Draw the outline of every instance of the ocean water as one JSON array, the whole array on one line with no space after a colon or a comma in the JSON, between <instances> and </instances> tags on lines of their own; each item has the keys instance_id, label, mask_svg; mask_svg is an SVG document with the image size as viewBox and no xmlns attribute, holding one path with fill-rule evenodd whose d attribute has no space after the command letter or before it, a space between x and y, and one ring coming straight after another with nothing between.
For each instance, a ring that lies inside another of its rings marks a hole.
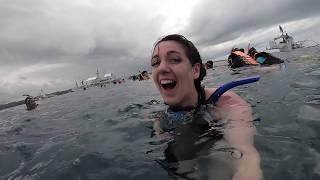
<instances>
[{"instance_id":1,"label":"ocean water","mask_svg":"<svg viewBox=\"0 0 320 180\"><path fill-rule=\"evenodd\" d=\"M81 180L94 179L193 179L192 173L174 171L172 166L165 163L167 143L173 139L159 139L154 135L152 121L161 115L165 108L161 101L160 95L150 79L149 81L130 81L120 84L113 84L103 88L93 87L85 91L79 90L72 93L38 101L39 105L35 111L26 111L26 106L18 106L0 111L0 179L44 179L48 180L59 179ZM320 52L320 48L299 49L289 53L277 53L276 55L286 60L286 64L267 67L249 67L232 70L228 69L224 62L216 63L214 69L209 69L203 84L208 87L214 87L234 79L255 75L261 75L261 80L257 83L238 87L233 90L250 103L253 109L257 134L255 138L255 145L261 157L261 166L265 179L280 180L284 179L299 180L320 179ZM228 160L232 154L227 148L219 152ZM200 160L200 169L209 165L205 158ZM192 163L186 163L191 168L195 169ZM194 147L186 147L186 152ZM202 177L207 178L206 174L202 172Z\"/></svg>"}]
</instances>

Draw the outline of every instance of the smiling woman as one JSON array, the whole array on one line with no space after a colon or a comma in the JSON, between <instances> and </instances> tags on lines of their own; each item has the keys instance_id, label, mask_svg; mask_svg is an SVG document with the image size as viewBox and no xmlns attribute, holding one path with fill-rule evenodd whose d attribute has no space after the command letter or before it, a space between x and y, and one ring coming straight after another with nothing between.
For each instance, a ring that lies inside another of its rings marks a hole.
<instances>
[{"instance_id":1,"label":"smiling woman","mask_svg":"<svg viewBox=\"0 0 320 180\"><path fill-rule=\"evenodd\" d=\"M189 161L195 161L199 158L197 154L212 146L212 143L222 138L229 144L227 149L232 149L231 160L228 158L220 161L233 161L234 164L226 166L235 166L234 172L232 168L225 168L224 162L218 167L215 165L207 167L210 176L217 178L217 173L211 172L218 172L217 168L227 172L233 171L233 172L224 174L223 177L233 177L233 179L241 179L246 180L262 178L262 172L260 168L260 156L253 144L253 137L255 133L255 129L252 123L252 111L250 105L234 93L228 92L221 96L215 105L210 103L210 96L217 90L214 88L205 88L201 86L201 82L205 76L206 72L199 53L193 43L182 36L177 34L173 34L164 37L157 42L154 48L151 59L152 75L155 84L168 108L166 118L154 120L154 130L156 135L160 136L173 136L165 152L166 162L175 164L175 174L184 174L193 170L187 169L186 171L185 167L190 165ZM198 178L203 179L200 174L193 175L189 178ZM215 131L219 127L224 127L223 131Z\"/></svg>"},{"instance_id":2,"label":"smiling woman","mask_svg":"<svg viewBox=\"0 0 320 180\"><path fill-rule=\"evenodd\" d=\"M201 81L206 74L206 72L202 64L199 52L197 50L192 44L178 36L172 35L174 36L168 36L162 39L163 42L159 42L155 48L151 62L153 73L153 78L162 96L167 104L171 106L179 105L180 106L188 106L186 105L196 106L198 101L197 96L197 91L201 91ZM185 44L186 50L179 44L173 41L177 41ZM171 70L176 73L170 73ZM191 61L187 56L191 57ZM190 97L189 95L193 95ZM189 88L194 87L196 88Z\"/></svg>"}]
</instances>

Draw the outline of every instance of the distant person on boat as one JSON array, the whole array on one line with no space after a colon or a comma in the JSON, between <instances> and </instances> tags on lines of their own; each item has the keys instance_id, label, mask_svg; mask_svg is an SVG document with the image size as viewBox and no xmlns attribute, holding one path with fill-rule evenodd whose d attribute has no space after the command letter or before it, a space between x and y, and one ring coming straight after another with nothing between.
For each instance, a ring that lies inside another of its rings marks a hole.
<instances>
[{"instance_id":1,"label":"distant person on boat","mask_svg":"<svg viewBox=\"0 0 320 180\"><path fill-rule=\"evenodd\" d=\"M255 59L251 57L247 54L245 52L243 48L239 49L237 48L233 48L235 49L232 49L230 54L228 58L228 63L231 68L236 68L246 66L255 65L259 65L259 64Z\"/></svg>"},{"instance_id":2,"label":"distant person on boat","mask_svg":"<svg viewBox=\"0 0 320 180\"><path fill-rule=\"evenodd\" d=\"M230 91L222 95L216 103L212 103L210 96L216 91L216 88L204 88L201 82L206 75L206 71L199 53L194 44L183 36L178 34L172 34L164 37L157 41L154 47L151 59L152 75L155 84L168 108L164 119L155 119L153 127L155 135L164 138L169 136L173 136L172 140L168 142L167 147L164 152L166 164L172 164L175 168L168 168L169 174L179 174L188 175L189 171L184 170L190 161L195 160L199 152L207 147L218 139L224 139L229 146L238 150L241 154L236 158L228 157L234 161L235 169L232 174L228 174L226 178L230 179L245 180L253 179L258 180L262 179L262 172L260 166L260 156L253 143L255 129L252 123L252 110L250 105L238 95ZM219 124L226 127L222 134L213 129L211 138L201 141L201 137L210 131L211 123ZM215 176L215 169L218 175L219 168L226 167L213 160L213 166L208 166L209 175ZM220 116L217 120L212 119L214 115ZM202 112L209 116L204 119ZM194 179L205 179L202 177L198 177Z\"/></svg>"},{"instance_id":3,"label":"distant person on boat","mask_svg":"<svg viewBox=\"0 0 320 180\"><path fill-rule=\"evenodd\" d=\"M25 99L25 103L27 107L27 111L28 109L29 111L34 109L39 105L36 103L36 99L35 98L31 96L27 96Z\"/></svg>"}]
</instances>

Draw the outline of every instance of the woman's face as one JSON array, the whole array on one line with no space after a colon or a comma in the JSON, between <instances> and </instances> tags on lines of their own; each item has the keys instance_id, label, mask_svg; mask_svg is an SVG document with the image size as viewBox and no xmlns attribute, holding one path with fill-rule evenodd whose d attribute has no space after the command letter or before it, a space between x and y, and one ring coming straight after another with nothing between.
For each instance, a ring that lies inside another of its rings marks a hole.
<instances>
[{"instance_id":1,"label":"woman's face","mask_svg":"<svg viewBox=\"0 0 320 180\"><path fill-rule=\"evenodd\" d=\"M187 56L185 51L182 46L178 43L174 41L163 41L158 44L154 49L151 61L152 69L152 76L155 83L160 92L161 95L164 100L164 102L170 106L195 106L197 103L197 92L194 83L194 79L198 78L200 74L200 65L201 64L197 63L192 66Z\"/></svg>"}]
</instances>

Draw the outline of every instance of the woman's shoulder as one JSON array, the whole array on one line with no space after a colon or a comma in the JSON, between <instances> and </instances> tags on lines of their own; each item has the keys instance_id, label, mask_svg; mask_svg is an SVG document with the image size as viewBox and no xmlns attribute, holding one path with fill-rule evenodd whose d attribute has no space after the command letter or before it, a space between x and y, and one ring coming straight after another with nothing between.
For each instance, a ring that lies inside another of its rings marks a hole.
<instances>
[{"instance_id":1,"label":"woman's shoulder","mask_svg":"<svg viewBox=\"0 0 320 180\"><path fill-rule=\"evenodd\" d=\"M222 106L237 106L242 105L248 106L248 103L242 98L238 95L232 91L226 91L219 99L216 105L221 107ZM216 91L217 88L205 88L206 100L208 100L212 94Z\"/></svg>"}]
</instances>

